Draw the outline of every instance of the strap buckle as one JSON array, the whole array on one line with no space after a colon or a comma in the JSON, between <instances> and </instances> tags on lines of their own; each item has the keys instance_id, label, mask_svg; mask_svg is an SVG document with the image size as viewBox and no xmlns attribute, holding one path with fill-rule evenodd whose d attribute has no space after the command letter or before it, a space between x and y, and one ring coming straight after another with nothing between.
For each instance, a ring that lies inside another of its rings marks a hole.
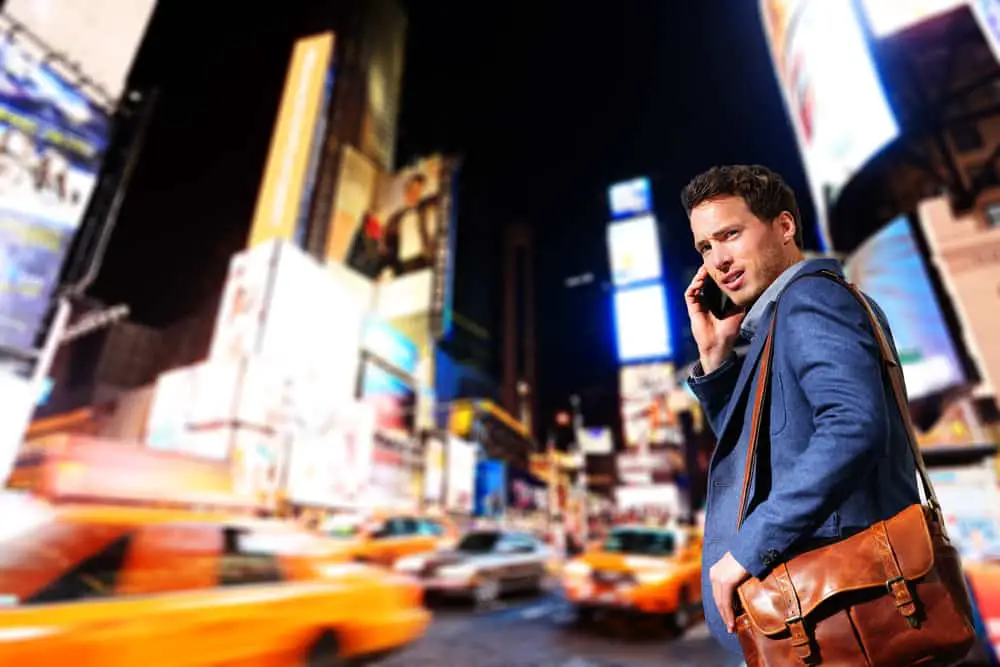
<instances>
[{"instance_id":1,"label":"strap buckle","mask_svg":"<svg viewBox=\"0 0 1000 667\"><path fill-rule=\"evenodd\" d=\"M887 590L890 594L894 594L892 587L896 584L903 582L905 582L905 578L901 576L897 576L887 580L885 584Z\"/></svg>"}]
</instances>

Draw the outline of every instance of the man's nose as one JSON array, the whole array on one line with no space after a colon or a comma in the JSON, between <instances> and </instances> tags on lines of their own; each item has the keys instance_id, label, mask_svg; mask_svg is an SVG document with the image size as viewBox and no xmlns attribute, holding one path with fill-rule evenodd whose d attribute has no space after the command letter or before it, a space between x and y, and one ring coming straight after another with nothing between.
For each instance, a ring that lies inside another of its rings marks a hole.
<instances>
[{"instance_id":1,"label":"man's nose","mask_svg":"<svg viewBox=\"0 0 1000 667\"><path fill-rule=\"evenodd\" d=\"M713 248L708 259L711 266L721 272L727 272L733 261L731 254L720 248Z\"/></svg>"}]
</instances>

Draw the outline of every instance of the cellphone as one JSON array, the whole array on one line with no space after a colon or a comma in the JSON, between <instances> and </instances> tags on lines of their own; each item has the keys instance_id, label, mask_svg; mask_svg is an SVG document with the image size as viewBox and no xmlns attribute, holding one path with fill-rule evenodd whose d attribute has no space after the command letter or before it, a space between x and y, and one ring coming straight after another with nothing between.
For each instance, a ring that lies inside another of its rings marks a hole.
<instances>
[{"instance_id":1,"label":"cellphone","mask_svg":"<svg viewBox=\"0 0 1000 667\"><path fill-rule=\"evenodd\" d=\"M716 318L722 319L733 314L739 310L738 306L727 296L710 276L706 275L703 283L699 300Z\"/></svg>"}]
</instances>

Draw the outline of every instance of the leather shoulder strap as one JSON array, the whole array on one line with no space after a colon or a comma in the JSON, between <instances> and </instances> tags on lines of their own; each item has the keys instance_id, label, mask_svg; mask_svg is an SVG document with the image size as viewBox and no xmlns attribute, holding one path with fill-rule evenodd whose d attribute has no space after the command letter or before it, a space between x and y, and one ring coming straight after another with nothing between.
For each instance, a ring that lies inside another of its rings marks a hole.
<instances>
[{"instance_id":1,"label":"leather shoulder strap","mask_svg":"<svg viewBox=\"0 0 1000 667\"><path fill-rule=\"evenodd\" d=\"M905 426L908 442L928 506L941 518L940 506L917 442L916 433L909 410L902 370L896 356L895 351L869 301L855 285L849 283L833 271L824 270L814 273L804 274L799 277L820 276L835 281L849 291L865 310L879 346L884 376L888 378L899 414ZM760 361L760 365L754 392L751 429L737 521L737 530L741 527L746 515L749 490L756 471L758 445L763 433L763 411L766 405L771 383L770 367L773 357L773 344L778 314L776 309L771 322ZM945 527L942 519L939 526L943 532Z\"/></svg>"}]
</instances>

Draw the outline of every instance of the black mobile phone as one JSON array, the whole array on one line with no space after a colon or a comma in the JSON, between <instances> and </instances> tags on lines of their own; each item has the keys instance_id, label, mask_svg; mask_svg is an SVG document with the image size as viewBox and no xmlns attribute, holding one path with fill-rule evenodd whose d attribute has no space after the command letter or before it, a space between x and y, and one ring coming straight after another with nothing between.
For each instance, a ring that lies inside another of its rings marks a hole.
<instances>
[{"instance_id":1,"label":"black mobile phone","mask_svg":"<svg viewBox=\"0 0 1000 667\"><path fill-rule=\"evenodd\" d=\"M699 300L717 318L722 319L733 314L738 310L738 306L727 296L710 276L706 275L703 283Z\"/></svg>"}]
</instances>

